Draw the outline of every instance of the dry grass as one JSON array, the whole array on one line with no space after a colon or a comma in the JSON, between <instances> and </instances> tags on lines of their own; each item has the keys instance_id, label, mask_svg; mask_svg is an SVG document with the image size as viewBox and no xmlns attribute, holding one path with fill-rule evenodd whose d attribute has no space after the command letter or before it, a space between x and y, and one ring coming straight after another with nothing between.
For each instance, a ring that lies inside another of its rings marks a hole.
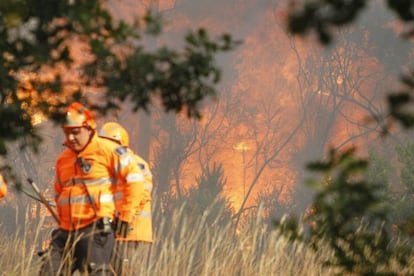
<instances>
[{"instance_id":1,"label":"dry grass","mask_svg":"<svg viewBox=\"0 0 414 276\"><path fill-rule=\"evenodd\" d=\"M316 255L325 256L329 251L315 253L301 243L289 242L277 232L267 228L266 224L258 219L251 223L247 223L235 234L230 224L220 226L206 221L206 215L198 218L184 216L183 207L173 212L173 216L167 219L161 219L155 228L156 238L146 265L142 265L142 257L138 253L129 264L132 272L127 275L169 275L173 276L194 275L235 275L239 276L264 275L304 275L308 276L319 275L335 275L333 269L325 269ZM39 259L35 248L29 244L27 238L0 236L0 266L2 270L0 275L35 275L39 267ZM32 244L38 244L38 236L30 239Z\"/></svg>"},{"instance_id":2,"label":"dry grass","mask_svg":"<svg viewBox=\"0 0 414 276\"><path fill-rule=\"evenodd\" d=\"M8 236L1 232L0 233L0 266L1 268L0 275L35 275L38 270L39 265L36 245L39 239L40 228L44 221L39 222L39 226L34 235L27 234L23 235L17 234L13 236ZM15 232L19 234L19 231ZM1 231L1 224L0 229Z\"/></svg>"}]
</instances>

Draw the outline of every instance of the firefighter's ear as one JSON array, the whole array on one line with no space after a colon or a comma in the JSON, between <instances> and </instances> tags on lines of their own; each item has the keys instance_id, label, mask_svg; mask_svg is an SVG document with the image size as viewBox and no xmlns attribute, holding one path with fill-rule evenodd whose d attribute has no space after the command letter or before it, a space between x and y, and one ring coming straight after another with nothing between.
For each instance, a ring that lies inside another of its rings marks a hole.
<instances>
[{"instance_id":1,"label":"firefighter's ear","mask_svg":"<svg viewBox=\"0 0 414 276\"><path fill-rule=\"evenodd\" d=\"M89 136L91 137L95 134L95 130L91 127L89 126L85 126L85 127L88 131L89 132Z\"/></svg>"}]
</instances>

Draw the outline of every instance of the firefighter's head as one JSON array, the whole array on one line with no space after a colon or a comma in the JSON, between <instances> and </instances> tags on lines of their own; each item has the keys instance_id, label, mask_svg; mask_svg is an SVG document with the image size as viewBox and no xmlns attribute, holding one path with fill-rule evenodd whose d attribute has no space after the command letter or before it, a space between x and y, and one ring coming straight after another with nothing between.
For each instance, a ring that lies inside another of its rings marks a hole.
<instances>
[{"instance_id":1,"label":"firefighter's head","mask_svg":"<svg viewBox=\"0 0 414 276\"><path fill-rule=\"evenodd\" d=\"M105 123L99 131L98 133L100 137L107 138L115 141L124 146L129 146L129 136L126 130L119 124L115 122L107 122L109 123Z\"/></svg>"},{"instance_id":2,"label":"firefighter's head","mask_svg":"<svg viewBox=\"0 0 414 276\"><path fill-rule=\"evenodd\" d=\"M79 152L88 144L91 138L95 131L96 127L96 123L93 116L92 112L85 107L81 103L75 102L68 106L65 113L65 121L62 127L64 131L66 139L66 144L75 151Z\"/></svg>"}]
</instances>

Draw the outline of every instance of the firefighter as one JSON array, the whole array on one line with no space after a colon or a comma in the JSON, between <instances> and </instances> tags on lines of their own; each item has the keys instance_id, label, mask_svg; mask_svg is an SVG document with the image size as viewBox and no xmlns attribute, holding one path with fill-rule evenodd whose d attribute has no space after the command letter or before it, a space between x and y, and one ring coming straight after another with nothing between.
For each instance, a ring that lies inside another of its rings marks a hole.
<instances>
[{"instance_id":1,"label":"firefighter","mask_svg":"<svg viewBox=\"0 0 414 276\"><path fill-rule=\"evenodd\" d=\"M128 225L132 218L133 200L130 196L128 187L137 186L142 175L133 161L132 155L124 148L98 136L96 132L96 123L91 112L80 103L76 102L67 107L65 114L66 120L62 127L65 137L65 144L66 148L58 157L56 163L56 179L54 184L55 200L60 221L59 228L53 231L51 245L41 271L41 275L69 274L77 270L93 275L112 275L110 264L115 238L114 228L119 236L127 236ZM121 207L115 223L116 227L113 227L115 216L115 195L116 185L120 185L124 186L125 206Z\"/></svg>"},{"instance_id":2,"label":"firefighter","mask_svg":"<svg viewBox=\"0 0 414 276\"><path fill-rule=\"evenodd\" d=\"M4 178L0 173L0 198L2 198L6 196L7 194L7 186Z\"/></svg>"},{"instance_id":3,"label":"firefighter","mask_svg":"<svg viewBox=\"0 0 414 276\"><path fill-rule=\"evenodd\" d=\"M152 225L151 204L152 180L152 175L147 162L138 155L134 153L135 162L142 172L143 176L142 182L140 182L145 192L137 199L139 203L134 211L134 216L131 225L131 230L126 237L116 236L116 243L113 260L115 269L118 275L126 274L129 275L133 269L131 266L132 262L135 267L145 267L153 239ZM105 138L112 140L128 149L128 151L133 152L129 147L129 136L126 130L120 124L113 122L107 122L99 131L99 136ZM117 195L117 206L122 206L122 189L120 186Z\"/></svg>"}]
</instances>

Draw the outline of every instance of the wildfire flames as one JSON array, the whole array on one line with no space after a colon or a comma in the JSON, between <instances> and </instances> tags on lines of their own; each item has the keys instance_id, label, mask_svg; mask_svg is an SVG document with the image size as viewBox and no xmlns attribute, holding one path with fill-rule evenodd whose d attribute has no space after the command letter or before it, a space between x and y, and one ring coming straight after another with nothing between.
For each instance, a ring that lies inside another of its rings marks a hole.
<instances>
[{"instance_id":1,"label":"wildfire flames","mask_svg":"<svg viewBox=\"0 0 414 276\"><path fill-rule=\"evenodd\" d=\"M202 4L203 8L211 10L189 12L193 6L185 1L157 1L115 0L109 2L108 7L116 17L131 20L135 15L142 16L147 8L151 7L161 13L165 12L167 25L166 34L156 44L175 42L176 34L181 34L190 26L202 26L215 33L237 30L236 37L243 38L243 45L222 61L224 79L220 88L219 101L206 105L203 118L196 126L184 117L178 116L174 121L176 130L194 134L194 143L183 148L189 155L182 161L179 178L184 190L192 185L205 167L214 163L222 163L226 179L225 194L230 197L235 211L241 207L244 198L248 197L247 205L259 204L255 200L259 192L273 187L280 188L277 197L280 202L287 203L291 201L293 191L301 185L305 163L309 160L322 157L327 147L333 145L365 144L377 134L374 127L370 129L362 128L358 122L364 121L370 113L381 111L380 100L364 91L376 91L375 85L385 77L381 64L369 51L369 46L360 46L345 41L337 48L327 53L313 44L289 36L280 20L281 7L256 5L255 1L242 1L238 3ZM149 161L154 164L155 152L163 141L152 139ZM82 42L75 41L72 54L82 61ZM136 113L125 119L127 129L135 129ZM132 141L149 134L141 130L131 133ZM159 126L162 115L152 117L153 128ZM164 136L171 140L171 133L164 130Z\"/></svg>"}]
</instances>

